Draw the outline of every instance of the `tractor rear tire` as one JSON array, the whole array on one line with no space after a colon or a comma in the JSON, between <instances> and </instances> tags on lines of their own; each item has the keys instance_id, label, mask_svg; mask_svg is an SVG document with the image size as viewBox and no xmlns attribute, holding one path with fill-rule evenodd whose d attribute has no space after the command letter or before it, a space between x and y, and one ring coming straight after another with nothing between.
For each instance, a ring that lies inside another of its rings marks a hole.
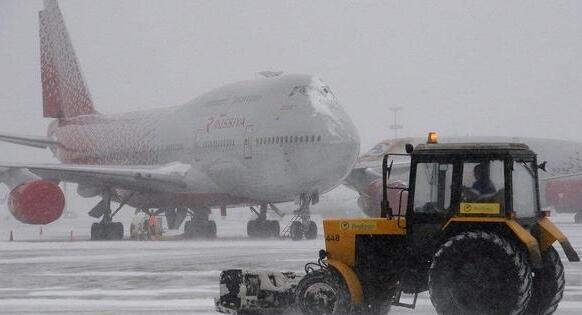
<instances>
[{"instance_id":1,"label":"tractor rear tire","mask_svg":"<svg viewBox=\"0 0 582 315\"><path fill-rule=\"evenodd\" d=\"M349 314L351 296L341 276L335 270L329 269L327 270L318 270L310 272L300 281L296 289L295 301L296 306L303 315L345 315Z\"/></svg>"},{"instance_id":2,"label":"tractor rear tire","mask_svg":"<svg viewBox=\"0 0 582 315\"><path fill-rule=\"evenodd\" d=\"M542 253L542 261L543 265L540 272L534 272L533 285L533 294L529 304L527 314L530 315L548 315L552 314L556 311L558 304L562 299L565 285L564 268L557 251L552 247L550 247Z\"/></svg>"},{"instance_id":3,"label":"tractor rear tire","mask_svg":"<svg viewBox=\"0 0 582 315\"><path fill-rule=\"evenodd\" d=\"M429 270L429 286L430 298L438 314L510 314L521 315L525 313L533 291L533 283L531 269L523 249L507 239L495 233L482 231L464 232L450 238L437 250Z\"/></svg>"}]
</instances>

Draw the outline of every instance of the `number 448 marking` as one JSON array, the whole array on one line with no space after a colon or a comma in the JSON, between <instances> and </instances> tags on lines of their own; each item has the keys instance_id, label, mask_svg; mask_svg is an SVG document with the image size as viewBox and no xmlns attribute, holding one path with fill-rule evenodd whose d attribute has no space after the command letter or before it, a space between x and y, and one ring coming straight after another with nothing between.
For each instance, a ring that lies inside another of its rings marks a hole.
<instances>
[{"instance_id":1,"label":"number 448 marking","mask_svg":"<svg viewBox=\"0 0 582 315\"><path fill-rule=\"evenodd\" d=\"M339 242L340 240L340 236L337 234L330 234L332 235L327 235L325 239L327 240L325 241L332 241Z\"/></svg>"}]
</instances>

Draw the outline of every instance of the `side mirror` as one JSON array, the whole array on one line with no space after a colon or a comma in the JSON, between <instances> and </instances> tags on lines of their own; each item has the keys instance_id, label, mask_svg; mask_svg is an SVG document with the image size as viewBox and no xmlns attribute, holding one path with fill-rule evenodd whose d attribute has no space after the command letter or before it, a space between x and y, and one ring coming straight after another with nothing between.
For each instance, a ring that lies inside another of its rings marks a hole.
<instances>
[{"instance_id":1,"label":"side mirror","mask_svg":"<svg viewBox=\"0 0 582 315\"><path fill-rule=\"evenodd\" d=\"M386 154L383 159L382 166L382 183L383 181L382 190L383 196L382 194L381 209L380 216L383 218L392 218L393 214L389 202L387 198L387 183L390 176L393 164L393 159L388 167L388 162L389 154Z\"/></svg>"},{"instance_id":2,"label":"side mirror","mask_svg":"<svg viewBox=\"0 0 582 315\"><path fill-rule=\"evenodd\" d=\"M537 166L540 169L545 172L547 172L547 168L546 170L547 165L547 161L545 161L543 162Z\"/></svg>"},{"instance_id":3,"label":"side mirror","mask_svg":"<svg viewBox=\"0 0 582 315\"><path fill-rule=\"evenodd\" d=\"M414 146L411 144L409 143L405 145L405 150L407 154L412 154L412 153L414 150Z\"/></svg>"}]
</instances>

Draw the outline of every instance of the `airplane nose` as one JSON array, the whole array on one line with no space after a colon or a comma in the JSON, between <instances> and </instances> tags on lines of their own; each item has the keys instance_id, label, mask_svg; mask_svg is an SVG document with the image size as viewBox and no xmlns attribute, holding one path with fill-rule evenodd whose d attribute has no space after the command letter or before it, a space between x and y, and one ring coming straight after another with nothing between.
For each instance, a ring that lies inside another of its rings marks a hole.
<instances>
[{"instance_id":1,"label":"airplane nose","mask_svg":"<svg viewBox=\"0 0 582 315\"><path fill-rule=\"evenodd\" d=\"M314 114L322 124L321 127L322 131L327 137L327 142L331 143L351 145L352 151L356 145L358 152L359 150L359 135L357 129L351 119L335 99L336 98L329 99L315 98L310 101L314 110Z\"/></svg>"},{"instance_id":2,"label":"airplane nose","mask_svg":"<svg viewBox=\"0 0 582 315\"><path fill-rule=\"evenodd\" d=\"M324 140L320 149L321 158L325 165L319 169L328 176L332 173L338 181L344 178L351 170L359 154L360 146L359 134L353 122L337 101L333 98L315 98L311 100L314 111L314 115L317 119L318 123L321 124L319 128Z\"/></svg>"}]
</instances>

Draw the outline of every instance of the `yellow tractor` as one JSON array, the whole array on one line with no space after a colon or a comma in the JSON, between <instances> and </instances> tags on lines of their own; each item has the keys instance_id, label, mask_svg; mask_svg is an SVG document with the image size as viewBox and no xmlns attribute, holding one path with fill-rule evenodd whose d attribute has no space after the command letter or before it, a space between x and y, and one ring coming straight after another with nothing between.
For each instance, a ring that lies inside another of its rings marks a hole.
<instances>
[{"instance_id":1,"label":"yellow tractor","mask_svg":"<svg viewBox=\"0 0 582 315\"><path fill-rule=\"evenodd\" d=\"M383 168L384 198L381 202L381 218L324 220L326 250L321 250L319 263L306 265L307 273L294 288L295 300L294 307L306 315L337 314L386 314L392 305L415 308L417 294L428 290L432 303L439 314L551 314L556 310L565 286L564 269L553 243L559 242L569 261L579 261L579 257L563 233L547 218L548 213L540 209L538 169L545 169L545 163L538 164L535 153L524 144L498 143L437 144L436 135L431 133L428 143L416 146L407 145L406 152L410 159L410 176L408 188L391 187L387 185L392 166L389 155L384 157ZM389 189L399 189L400 200L392 208L386 197ZM400 301L401 293L413 294L412 302L407 304Z\"/></svg>"}]
</instances>

